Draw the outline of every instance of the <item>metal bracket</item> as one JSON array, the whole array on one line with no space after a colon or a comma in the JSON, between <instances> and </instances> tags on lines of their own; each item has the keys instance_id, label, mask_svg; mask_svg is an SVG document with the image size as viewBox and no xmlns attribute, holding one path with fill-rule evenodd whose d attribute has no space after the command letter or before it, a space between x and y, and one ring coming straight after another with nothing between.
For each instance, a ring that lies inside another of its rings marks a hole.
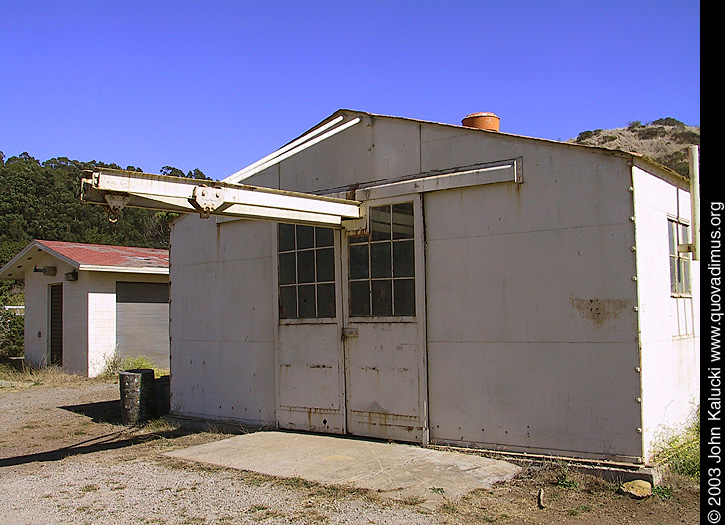
<instances>
[{"instance_id":1,"label":"metal bracket","mask_svg":"<svg viewBox=\"0 0 725 525\"><path fill-rule=\"evenodd\" d=\"M108 205L107 209L109 222L115 223L118 219L118 215L121 210L129 203L130 197L128 196L112 194L105 194L104 197Z\"/></svg>"},{"instance_id":2,"label":"metal bracket","mask_svg":"<svg viewBox=\"0 0 725 525\"><path fill-rule=\"evenodd\" d=\"M224 203L224 193L223 189L210 187L203 185L193 188L192 197L189 201L200 213L202 218L208 218L212 212L221 207Z\"/></svg>"}]
</instances>

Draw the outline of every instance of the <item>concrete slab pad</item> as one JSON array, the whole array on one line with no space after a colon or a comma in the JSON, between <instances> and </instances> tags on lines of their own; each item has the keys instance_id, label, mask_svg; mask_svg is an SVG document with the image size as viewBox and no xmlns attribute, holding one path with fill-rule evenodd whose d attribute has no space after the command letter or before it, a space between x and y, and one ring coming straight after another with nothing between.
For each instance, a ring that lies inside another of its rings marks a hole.
<instances>
[{"instance_id":1,"label":"concrete slab pad","mask_svg":"<svg viewBox=\"0 0 725 525\"><path fill-rule=\"evenodd\" d=\"M521 469L514 464L475 455L428 449L418 446L312 434L272 431L261 431L167 453L169 457L211 464L281 477L297 477L310 481L331 485L342 485L376 491L383 496L401 500L412 497L424 500L427 507L435 507L446 501L454 501L472 490L491 487L496 482L511 479Z\"/></svg>"}]
</instances>

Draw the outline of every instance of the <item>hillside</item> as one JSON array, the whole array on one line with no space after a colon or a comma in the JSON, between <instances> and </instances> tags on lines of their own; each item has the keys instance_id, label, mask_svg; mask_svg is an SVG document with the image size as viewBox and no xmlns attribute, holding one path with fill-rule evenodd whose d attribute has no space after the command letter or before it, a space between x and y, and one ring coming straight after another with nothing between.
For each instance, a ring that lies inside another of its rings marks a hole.
<instances>
[{"instance_id":1,"label":"hillside","mask_svg":"<svg viewBox=\"0 0 725 525\"><path fill-rule=\"evenodd\" d=\"M668 117L644 124L639 121L632 122L626 127L605 130L601 129L580 132L577 137L565 142L628 151L644 155L666 166L683 175L688 177L688 145L700 145L700 126L689 126L675 119Z\"/></svg>"}]
</instances>

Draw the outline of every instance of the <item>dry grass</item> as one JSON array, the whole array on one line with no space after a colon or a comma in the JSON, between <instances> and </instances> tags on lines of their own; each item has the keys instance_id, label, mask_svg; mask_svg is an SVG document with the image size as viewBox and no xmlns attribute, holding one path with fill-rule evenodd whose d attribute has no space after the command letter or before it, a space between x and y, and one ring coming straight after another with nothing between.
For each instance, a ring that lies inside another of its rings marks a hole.
<instances>
[{"instance_id":1,"label":"dry grass","mask_svg":"<svg viewBox=\"0 0 725 525\"><path fill-rule=\"evenodd\" d=\"M5 381L22 384L31 385L53 385L76 384L81 384L90 380L83 376L75 374L69 374L60 368L55 366L51 366L39 368L25 366L21 369L14 368L6 364L0 363L0 381Z\"/></svg>"}]
</instances>

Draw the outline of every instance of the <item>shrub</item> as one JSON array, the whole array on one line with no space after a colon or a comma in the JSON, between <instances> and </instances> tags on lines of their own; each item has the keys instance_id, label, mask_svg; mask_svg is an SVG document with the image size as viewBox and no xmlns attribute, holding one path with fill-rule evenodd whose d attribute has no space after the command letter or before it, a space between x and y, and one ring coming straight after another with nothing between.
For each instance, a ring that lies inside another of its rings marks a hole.
<instances>
[{"instance_id":1,"label":"shrub","mask_svg":"<svg viewBox=\"0 0 725 525\"><path fill-rule=\"evenodd\" d=\"M18 357L24 355L24 317L16 315L10 311L0 308L0 356L11 357Z\"/></svg>"},{"instance_id":2,"label":"shrub","mask_svg":"<svg viewBox=\"0 0 725 525\"><path fill-rule=\"evenodd\" d=\"M693 131L685 130L674 132L672 136L675 142L686 144L700 145L700 135Z\"/></svg>"},{"instance_id":3,"label":"shrub","mask_svg":"<svg viewBox=\"0 0 725 525\"><path fill-rule=\"evenodd\" d=\"M142 355L122 358L116 354L106 363L104 370L99 377L103 379L113 379L117 377L119 372L126 370L143 369L152 369L155 373L155 377L168 374L168 371L157 367L148 356Z\"/></svg>"},{"instance_id":4,"label":"shrub","mask_svg":"<svg viewBox=\"0 0 725 525\"><path fill-rule=\"evenodd\" d=\"M576 141L578 143L585 141L591 138L595 135L595 131L583 131L577 136Z\"/></svg>"},{"instance_id":5,"label":"shrub","mask_svg":"<svg viewBox=\"0 0 725 525\"><path fill-rule=\"evenodd\" d=\"M667 130L662 126L649 126L638 129L635 134L641 139L653 139L659 137L665 136L667 134Z\"/></svg>"},{"instance_id":6,"label":"shrub","mask_svg":"<svg viewBox=\"0 0 725 525\"><path fill-rule=\"evenodd\" d=\"M672 126L679 126L677 127L685 126L685 124L678 120L671 117L664 118L658 119L652 122L653 125Z\"/></svg>"}]
</instances>

